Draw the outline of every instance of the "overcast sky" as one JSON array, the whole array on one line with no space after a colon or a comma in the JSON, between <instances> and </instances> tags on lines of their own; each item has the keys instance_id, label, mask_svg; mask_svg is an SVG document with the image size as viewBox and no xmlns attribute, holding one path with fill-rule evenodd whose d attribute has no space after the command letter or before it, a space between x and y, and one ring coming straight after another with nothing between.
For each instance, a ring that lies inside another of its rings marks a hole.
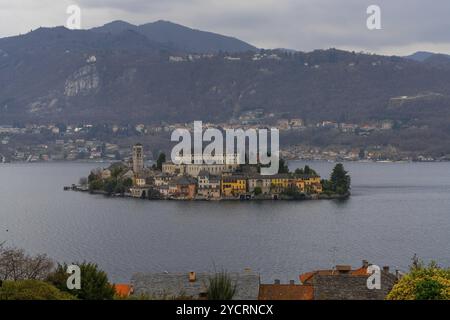
<instances>
[{"instance_id":1,"label":"overcast sky","mask_svg":"<svg viewBox=\"0 0 450 320\"><path fill-rule=\"evenodd\" d=\"M288 48L305 51L332 47L385 54L405 55L421 50L445 53L450 53L450 0L275 0L0 0L0 37L22 34L41 26L52 26L65 25L67 20L66 7L71 4L78 4L82 11L82 28L89 28L101 25L114 20L124 20L137 25L158 20L167 20L202 30L215 32L236 37L262 48ZM382 30L369 31L366 26L367 15L366 8L373 3L381 7Z\"/></svg>"}]
</instances>

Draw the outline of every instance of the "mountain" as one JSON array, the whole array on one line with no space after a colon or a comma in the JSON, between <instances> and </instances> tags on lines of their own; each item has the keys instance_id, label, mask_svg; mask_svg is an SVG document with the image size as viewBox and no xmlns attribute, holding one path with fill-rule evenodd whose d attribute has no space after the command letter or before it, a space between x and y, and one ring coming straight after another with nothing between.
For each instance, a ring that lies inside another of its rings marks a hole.
<instances>
[{"instance_id":1,"label":"mountain","mask_svg":"<svg viewBox=\"0 0 450 320\"><path fill-rule=\"evenodd\" d=\"M430 52L423 51L419 51L411 55L405 57L405 58L416 61L421 62L423 62L435 56L446 57L450 59L450 55L434 53Z\"/></svg>"},{"instance_id":2,"label":"mountain","mask_svg":"<svg viewBox=\"0 0 450 320\"><path fill-rule=\"evenodd\" d=\"M405 58L416 61L421 62L425 61L425 60L434 55L435 54L431 52L419 51L417 52L415 52L415 53L408 56L405 56Z\"/></svg>"},{"instance_id":3,"label":"mountain","mask_svg":"<svg viewBox=\"0 0 450 320\"><path fill-rule=\"evenodd\" d=\"M137 26L123 21L114 21L103 26L91 29L92 31L100 33L110 33L114 34L122 32L126 30L133 30L145 36L150 40L166 44L185 52L200 53L216 53L221 51L230 53L250 51L255 51L258 49L253 46L238 39L217 34L193 29L177 24L170 22L162 20Z\"/></svg>"},{"instance_id":4,"label":"mountain","mask_svg":"<svg viewBox=\"0 0 450 320\"><path fill-rule=\"evenodd\" d=\"M53 123L120 123L124 124L203 121L218 122L238 121L252 114L261 114L270 122L278 119L301 118L310 124L326 120L350 123L368 123L389 119L404 129L404 135L396 134L388 137L386 133L372 144L376 145L396 141L396 146L407 143L406 148L416 148L419 138L427 146L432 146L439 150L444 143L450 154L450 84L450 70L442 56L435 55L422 62L402 58L350 52L333 49L308 52L291 52L284 50L266 50L231 53L195 54L180 49L180 45L149 38L137 27L120 22L107 25L110 31L88 30L69 30L65 28L41 28L24 35L0 39L0 124ZM333 135L327 138L313 135L308 138L315 143L332 141ZM346 140L337 143L352 143Z\"/></svg>"}]
</instances>

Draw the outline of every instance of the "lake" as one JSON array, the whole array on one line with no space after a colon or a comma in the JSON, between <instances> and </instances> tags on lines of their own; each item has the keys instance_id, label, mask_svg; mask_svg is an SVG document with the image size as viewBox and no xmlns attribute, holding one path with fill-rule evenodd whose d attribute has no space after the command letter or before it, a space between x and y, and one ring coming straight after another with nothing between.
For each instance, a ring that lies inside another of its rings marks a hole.
<instances>
[{"instance_id":1,"label":"lake","mask_svg":"<svg viewBox=\"0 0 450 320\"><path fill-rule=\"evenodd\" d=\"M356 163L344 163L352 178L352 198L346 201L264 202L199 202L151 201L117 198L63 191L63 186L78 182L80 176L87 176L90 170L101 165L93 163L0 164L0 242L5 241L7 245L20 247L33 254L44 253L59 262L93 261L106 271L113 282L128 282L134 272L177 272L226 270L241 271L247 267L261 274L263 282L298 280L298 275L311 270L329 268L337 264L351 264L358 268L364 258L378 265L406 271L414 254L425 260L435 260L443 266L450 266L450 163ZM308 162L324 177L329 176L334 163L320 162ZM290 162L291 170L306 163Z\"/></svg>"}]
</instances>

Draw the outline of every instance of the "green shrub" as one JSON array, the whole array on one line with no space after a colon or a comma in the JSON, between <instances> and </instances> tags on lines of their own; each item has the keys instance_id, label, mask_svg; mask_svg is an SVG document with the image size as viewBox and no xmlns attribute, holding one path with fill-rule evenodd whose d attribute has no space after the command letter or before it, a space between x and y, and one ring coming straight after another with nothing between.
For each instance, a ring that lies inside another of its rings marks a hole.
<instances>
[{"instance_id":1,"label":"green shrub","mask_svg":"<svg viewBox=\"0 0 450 320\"><path fill-rule=\"evenodd\" d=\"M67 264L59 264L55 272L49 275L47 280L58 288L59 290L69 292L79 299L84 300L112 300L115 295L115 290L113 285L109 283L107 275L104 271L100 270L96 264L87 263L77 264L80 268L81 274L81 290L69 290L67 287L67 280L69 276L66 272L67 268Z\"/></svg>"},{"instance_id":2,"label":"green shrub","mask_svg":"<svg viewBox=\"0 0 450 320\"><path fill-rule=\"evenodd\" d=\"M402 277L400 281L395 285L387 297L388 300L450 300L450 269L444 269L439 267L433 262L426 266L415 257L409 273Z\"/></svg>"},{"instance_id":3,"label":"green shrub","mask_svg":"<svg viewBox=\"0 0 450 320\"><path fill-rule=\"evenodd\" d=\"M0 300L72 300L76 298L70 294L66 292L62 292L54 286L46 282L37 280L19 280L17 281L5 281L0 288Z\"/></svg>"},{"instance_id":4,"label":"green shrub","mask_svg":"<svg viewBox=\"0 0 450 320\"><path fill-rule=\"evenodd\" d=\"M210 277L209 282L207 293L208 300L232 300L236 292L236 284L234 284L230 277L227 273L223 271L214 275L213 277Z\"/></svg>"}]
</instances>

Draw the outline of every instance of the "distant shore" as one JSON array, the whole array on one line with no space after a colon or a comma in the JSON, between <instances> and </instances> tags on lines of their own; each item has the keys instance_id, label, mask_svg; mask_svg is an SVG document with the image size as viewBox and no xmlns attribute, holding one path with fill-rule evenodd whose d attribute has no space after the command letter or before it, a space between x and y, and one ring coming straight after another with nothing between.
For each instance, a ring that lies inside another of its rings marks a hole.
<instances>
[{"instance_id":1,"label":"distant shore","mask_svg":"<svg viewBox=\"0 0 450 320\"><path fill-rule=\"evenodd\" d=\"M287 161L292 162L296 161L301 162L312 162L310 163L319 162L324 162L335 163L339 162L346 163L445 163L450 162L450 160L405 160L342 160L336 159L332 160L328 159L286 159ZM97 163L99 164L112 163L123 162L120 160L101 160L82 159L78 160L55 160L41 161L43 160L35 161L18 161L0 162L0 164L20 164L35 163L39 164L50 163L70 163L93 164ZM151 164L156 163L156 160L149 160L145 162Z\"/></svg>"}]
</instances>

